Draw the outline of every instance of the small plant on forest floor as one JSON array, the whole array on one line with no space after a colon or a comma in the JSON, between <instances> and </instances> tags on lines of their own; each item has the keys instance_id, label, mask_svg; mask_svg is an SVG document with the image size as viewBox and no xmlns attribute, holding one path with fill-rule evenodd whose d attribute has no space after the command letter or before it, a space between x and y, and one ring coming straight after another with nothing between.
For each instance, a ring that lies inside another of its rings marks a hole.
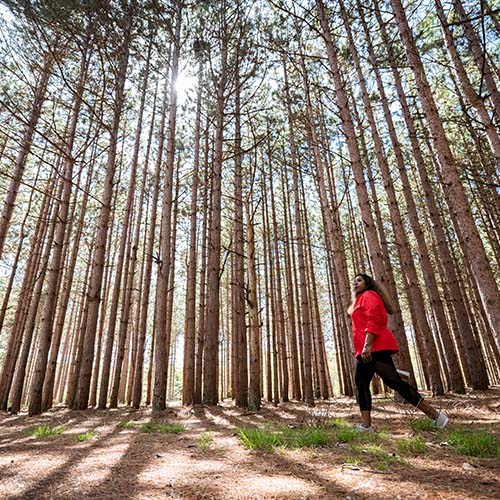
<instances>
[{"instance_id":1,"label":"small plant on forest floor","mask_svg":"<svg viewBox=\"0 0 500 500\"><path fill-rule=\"evenodd\" d=\"M135 423L132 421L124 421L120 423L119 426L120 427L124 429L128 429L128 430L136 428L135 427Z\"/></svg>"},{"instance_id":2,"label":"small plant on forest floor","mask_svg":"<svg viewBox=\"0 0 500 500\"><path fill-rule=\"evenodd\" d=\"M76 437L76 441L78 442L82 442L93 439L97 437L98 437L98 433L91 431L87 431L87 432L80 434L79 433Z\"/></svg>"},{"instance_id":3,"label":"small plant on forest floor","mask_svg":"<svg viewBox=\"0 0 500 500\"><path fill-rule=\"evenodd\" d=\"M141 432L148 433L166 433L164 434L173 433L180 433L184 431L185 427L179 424L171 424L159 422L153 422L149 422L142 424L140 428Z\"/></svg>"},{"instance_id":4,"label":"small plant on forest floor","mask_svg":"<svg viewBox=\"0 0 500 500\"><path fill-rule=\"evenodd\" d=\"M348 423L345 419L339 418L338 417L328 421L327 425L328 427L332 427L336 429L345 429L349 428L349 424Z\"/></svg>"},{"instance_id":5,"label":"small plant on forest floor","mask_svg":"<svg viewBox=\"0 0 500 500\"><path fill-rule=\"evenodd\" d=\"M406 454L419 454L427 452L427 446L425 440L420 436L414 436L416 437L401 440L397 442L397 446L399 453Z\"/></svg>"},{"instance_id":6,"label":"small plant on forest floor","mask_svg":"<svg viewBox=\"0 0 500 500\"><path fill-rule=\"evenodd\" d=\"M415 431L435 431L439 430L439 429L433 421L429 419L425 418L416 418L418 419L414 420L410 423L410 427Z\"/></svg>"},{"instance_id":7,"label":"small plant on forest floor","mask_svg":"<svg viewBox=\"0 0 500 500\"><path fill-rule=\"evenodd\" d=\"M368 454L379 460L375 466L376 470L383 472L390 470L390 466L399 461L398 457L393 454L389 453L378 445L374 444L370 444L364 447L363 452Z\"/></svg>"},{"instance_id":8,"label":"small plant on forest floor","mask_svg":"<svg viewBox=\"0 0 500 500\"><path fill-rule=\"evenodd\" d=\"M246 447L252 450L256 450L257 449L267 451L271 451L276 447L284 444L282 437L271 430L266 428L243 427L238 429L237 431L239 438Z\"/></svg>"},{"instance_id":9,"label":"small plant on forest floor","mask_svg":"<svg viewBox=\"0 0 500 500\"><path fill-rule=\"evenodd\" d=\"M354 465L358 466L360 462L359 458L355 456L351 455L348 455L345 460L346 465L347 464Z\"/></svg>"},{"instance_id":10,"label":"small plant on forest floor","mask_svg":"<svg viewBox=\"0 0 500 500\"><path fill-rule=\"evenodd\" d=\"M298 428L284 428L281 432L285 446L292 448L319 447L326 446L331 440L330 434L326 429L319 427L300 427Z\"/></svg>"},{"instance_id":11,"label":"small plant on forest floor","mask_svg":"<svg viewBox=\"0 0 500 500\"><path fill-rule=\"evenodd\" d=\"M201 449L210 449L213 443L213 437L211 431L207 431L202 433L197 443L197 446Z\"/></svg>"},{"instance_id":12,"label":"small plant on forest floor","mask_svg":"<svg viewBox=\"0 0 500 500\"><path fill-rule=\"evenodd\" d=\"M449 432L447 436L447 443L452 446L455 452L460 455L471 456L485 458L500 458L500 439L496 436L483 430L460 430L456 429Z\"/></svg>"},{"instance_id":13,"label":"small plant on forest floor","mask_svg":"<svg viewBox=\"0 0 500 500\"><path fill-rule=\"evenodd\" d=\"M361 437L361 433L357 430L353 428L340 428L335 430L335 439L340 442L347 443L355 441Z\"/></svg>"},{"instance_id":14,"label":"small plant on forest floor","mask_svg":"<svg viewBox=\"0 0 500 500\"><path fill-rule=\"evenodd\" d=\"M65 426L58 426L52 427L49 425L41 425L31 430L27 431L27 435L38 438L44 438L58 435L62 434L65 430Z\"/></svg>"}]
</instances>

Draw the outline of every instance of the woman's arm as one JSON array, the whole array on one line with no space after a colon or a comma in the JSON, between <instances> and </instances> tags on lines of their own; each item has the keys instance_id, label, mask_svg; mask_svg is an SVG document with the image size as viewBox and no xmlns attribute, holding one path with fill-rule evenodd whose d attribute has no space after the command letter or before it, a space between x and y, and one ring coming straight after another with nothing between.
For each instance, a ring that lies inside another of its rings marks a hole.
<instances>
[{"instance_id":1,"label":"woman's arm","mask_svg":"<svg viewBox=\"0 0 500 500\"><path fill-rule=\"evenodd\" d=\"M372 346L375 336L373 333L367 332L366 335L365 342L362 353L361 354L362 361L366 363L371 361L372 357L371 353L372 351Z\"/></svg>"}]
</instances>

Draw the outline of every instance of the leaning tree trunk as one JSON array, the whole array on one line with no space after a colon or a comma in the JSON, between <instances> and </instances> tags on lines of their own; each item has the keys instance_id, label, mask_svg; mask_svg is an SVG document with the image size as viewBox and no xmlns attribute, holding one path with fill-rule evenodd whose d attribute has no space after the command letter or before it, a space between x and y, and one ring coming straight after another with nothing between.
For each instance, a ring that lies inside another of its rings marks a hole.
<instances>
[{"instance_id":1,"label":"leaning tree trunk","mask_svg":"<svg viewBox=\"0 0 500 500\"><path fill-rule=\"evenodd\" d=\"M500 93L495 82L494 73L488 61L488 55L484 46L466 13L461 0L453 0L454 9L458 16L460 23L465 27L465 35L468 41L471 53L476 64L477 68L481 75L481 81L485 83L486 88L488 91L488 96L493 108L497 123L500 121Z\"/></svg>"},{"instance_id":2,"label":"leaning tree trunk","mask_svg":"<svg viewBox=\"0 0 500 500\"><path fill-rule=\"evenodd\" d=\"M447 139L430 86L403 8L401 0L391 0L401 38L403 42L408 60L413 71L417 88L431 133L443 180L446 185L445 194L453 222L463 236L462 249L471 266L472 272L480 293L482 303L487 315L489 325L493 333L497 346L500 347L500 295L496 281L492 271L473 216L470 209L466 193L460 178L458 167Z\"/></svg>"},{"instance_id":3,"label":"leaning tree trunk","mask_svg":"<svg viewBox=\"0 0 500 500\"><path fill-rule=\"evenodd\" d=\"M396 61L393 46L382 19L378 5L374 2L374 9L381 31L382 37L394 80L398 97L407 129L413 157L417 168L436 241L439 257L446 275L446 280L450 291L448 304L453 308L457 317L460 336L464 343L466 356L470 370L472 387L476 389L485 389L488 385L486 372L480 349L476 342L468 317L465 303L463 298L458 276L443 228L443 222L439 215L441 212L436 202L435 195L427 174L425 163L419 143L417 132L403 87L401 76Z\"/></svg>"},{"instance_id":4,"label":"leaning tree trunk","mask_svg":"<svg viewBox=\"0 0 500 500\"><path fill-rule=\"evenodd\" d=\"M0 221L0 258L2 255L4 246L8 230L14 209L19 188L24 172L28 155L30 151L32 140L41 112L46 93L49 80L54 62L54 56L51 51L46 57L38 80L36 86L30 114L27 120L23 136L19 148L15 163L11 182L8 189Z\"/></svg>"},{"instance_id":5,"label":"leaning tree trunk","mask_svg":"<svg viewBox=\"0 0 500 500\"><path fill-rule=\"evenodd\" d=\"M369 250L370 257L374 271L378 279L387 286L392 300L396 307L394 317L395 323L394 332L400 347L401 367L412 372L410 356L402 318L397 298L397 293L394 281L390 278L392 274L390 262L384 261L382 248L378 237L366 187L362 161L356 140L356 134L353 120L349 108L347 95L344 89L339 63L329 24L326 14L323 0L316 0L316 5L322 30L322 35L324 39L329 63L334 83L337 104L339 108L342 125L345 136L358 199L358 203ZM342 305L346 310L348 305L344 300ZM340 283L341 288L344 283Z\"/></svg>"}]
</instances>

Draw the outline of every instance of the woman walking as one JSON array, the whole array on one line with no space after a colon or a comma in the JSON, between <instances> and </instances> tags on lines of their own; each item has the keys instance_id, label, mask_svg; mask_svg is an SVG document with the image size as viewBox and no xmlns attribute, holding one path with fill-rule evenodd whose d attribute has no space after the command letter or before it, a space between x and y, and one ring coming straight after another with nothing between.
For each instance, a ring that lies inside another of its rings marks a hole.
<instances>
[{"instance_id":1,"label":"woman walking","mask_svg":"<svg viewBox=\"0 0 500 500\"><path fill-rule=\"evenodd\" d=\"M449 420L447 416L433 407L421 396L417 390L402 379L395 368L392 358L393 354L399 351L398 345L392 333L387 327L387 313L392 314L393 308L384 290L367 274L361 273L355 276L353 300L348 312L351 316L356 363L355 381L362 422L357 429L364 432L374 431L371 425L371 412L372 402L370 388L371 381L375 373L379 375L387 386L399 393L403 398L435 421L437 427L442 428L446 426Z\"/></svg>"}]
</instances>

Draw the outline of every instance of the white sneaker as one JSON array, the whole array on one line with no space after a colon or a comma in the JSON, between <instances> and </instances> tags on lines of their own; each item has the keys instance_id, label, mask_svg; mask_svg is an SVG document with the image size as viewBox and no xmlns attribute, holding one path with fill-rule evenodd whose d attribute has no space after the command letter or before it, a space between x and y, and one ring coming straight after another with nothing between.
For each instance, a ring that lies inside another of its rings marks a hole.
<instances>
[{"instance_id":1,"label":"white sneaker","mask_svg":"<svg viewBox=\"0 0 500 500\"><path fill-rule=\"evenodd\" d=\"M374 428L371 426L367 427L362 424L358 424L355 428L357 431L367 433L372 433L374 432Z\"/></svg>"},{"instance_id":2,"label":"white sneaker","mask_svg":"<svg viewBox=\"0 0 500 500\"><path fill-rule=\"evenodd\" d=\"M449 421L449 418L442 412L441 411L438 415L437 419L434 421L437 427L441 429L446 427Z\"/></svg>"}]
</instances>

